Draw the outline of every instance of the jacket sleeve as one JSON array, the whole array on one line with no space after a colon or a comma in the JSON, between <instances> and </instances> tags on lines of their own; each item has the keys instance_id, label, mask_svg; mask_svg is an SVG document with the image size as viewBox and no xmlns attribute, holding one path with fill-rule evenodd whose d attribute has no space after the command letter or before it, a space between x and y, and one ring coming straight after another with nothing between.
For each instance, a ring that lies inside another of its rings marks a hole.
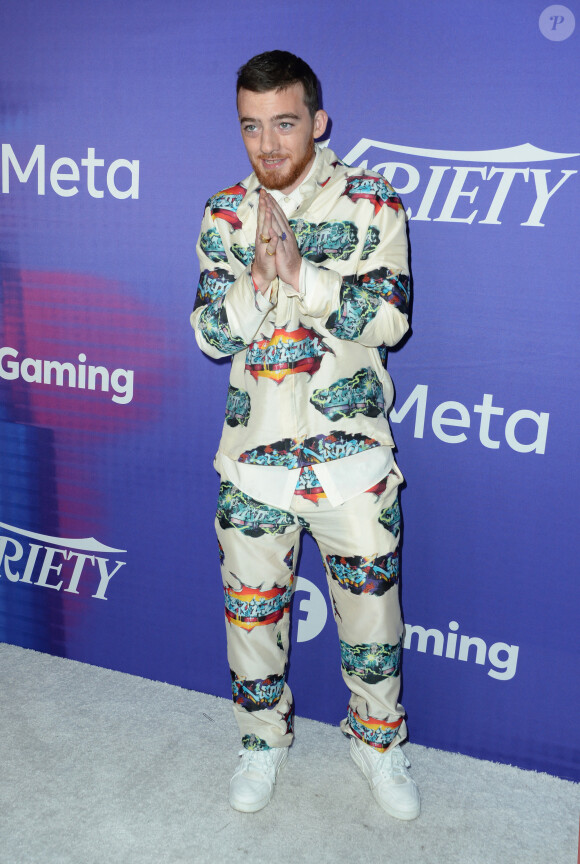
<instances>
[{"instance_id":1,"label":"jacket sleeve","mask_svg":"<svg viewBox=\"0 0 580 864\"><path fill-rule=\"evenodd\" d=\"M191 324L194 329L197 343L203 352L214 358L218 358L234 354L245 349L254 339L273 304L260 293L255 291L250 273L251 261L237 277L231 264L233 260L239 266L214 223L209 207L206 207L196 248L200 266L200 276L194 308L190 318Z\"/></svg>"},{"instance_id":2,"label":"jacket sleeve","mask_svg":"<svg viewBox=\"0 0 580 864\"><path fill-rule=\"evenodd\" d=\"M364 242L351 260L357 264L352 274L342 276L335 271L316 264L303 257L304 278L303 283L304 288L298 301L304 313L322 320L327 330L340 339L357 341L368 347L395 346L409 328L408 315L410 288L405 210L396 193L384 180L377 182L379 210L368 222L368 210L375 202L363 201L356 203L367 216L363 229L365 233Z\"/></svg>"}]
</instances>

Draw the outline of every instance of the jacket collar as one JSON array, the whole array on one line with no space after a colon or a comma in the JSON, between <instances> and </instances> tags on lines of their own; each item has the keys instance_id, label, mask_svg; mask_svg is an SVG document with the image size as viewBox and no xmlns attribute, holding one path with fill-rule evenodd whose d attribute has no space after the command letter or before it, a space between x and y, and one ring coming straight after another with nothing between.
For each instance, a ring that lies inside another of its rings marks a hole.
<instances>
[{"instance_id":1,"label":"jacket collar","mask_svg":"<svg viewBox=\"0 0 580 864\"><path fill-rule=\"evenodd\" d=\"M308 208L312 200L322 187L326 185L333 175L336 169L336 163L340 163L335 153L329 148L315 144L316 156L313 170L301 185L302 203L297 213L297 215ZM256 218L258 202L258 197L261 186L255 173L253 173L241 182L247 188L247 192L238 208L238 218L246 226L246 220L251 219L251 213Z\"/></svg>"}]
</instances>

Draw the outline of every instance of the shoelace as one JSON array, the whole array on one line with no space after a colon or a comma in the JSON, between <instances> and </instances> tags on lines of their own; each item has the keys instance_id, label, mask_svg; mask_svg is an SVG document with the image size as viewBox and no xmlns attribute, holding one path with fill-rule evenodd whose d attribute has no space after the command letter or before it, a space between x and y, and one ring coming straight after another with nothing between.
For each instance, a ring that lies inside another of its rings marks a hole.
<instances>
[{"instance_id":1,"label":"shoelace","mask_svg":"<svg viewBox=\"0 0 580 864\"><path fill-rule=\"evenodd\" d=\"M273 764L273 754L267 750L251 750L244 748L240 750L238 755L243 757L239 770L244 769L248 770L257 765L259 765L262 770L271 768Z\"/></svg>"},{"instance_id":2,"label":"shoelace","mask_svg":"<svg viewBox=\"0 0 580 864\"><path fill-rule=\"evenodd\" d=\"M406 776L406 769L411 765L400 749L395 749L389 754L387 754L381 758L378 768L378 773L382 776L391 778L397 775Z\"/></svg>"}]
</instances>

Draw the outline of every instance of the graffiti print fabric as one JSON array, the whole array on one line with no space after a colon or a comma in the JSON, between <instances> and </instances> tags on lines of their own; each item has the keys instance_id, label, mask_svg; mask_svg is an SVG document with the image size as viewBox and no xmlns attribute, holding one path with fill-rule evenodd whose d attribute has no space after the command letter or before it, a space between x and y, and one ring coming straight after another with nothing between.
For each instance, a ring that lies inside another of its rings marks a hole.
<instances>
[{"instance_id":1,"label":"graffiti print fabric","mask_svg":"<svg viewBox=\"0 0 580 864\"><path fill-rule=\"evenodd\" d=\"M206 207L197 249L201 271L195 307L191 319L199 346L212 357L232 356L230 386L219 454L233 461L292 469L333 461L382 446L394 446L386 414L393 400L393 385L382 363L381 350L397 343L407 330L409 286L405 216L399 197L379 174L344 166L332 151L318 149L312 172L299 189L299 204L289 220L303 258L299 293L276 278L265 296L255 291L249 272L254 252L259 184L255 175L211 197Z\"/></svg>"},{"instance_id":2,"label":"graffiti print fabric","mask_svg":"<svg viewBox=\"0 0 580 864\"><path fill-rule=\"evenodd\" d=\"M325 567L331 603L338 630L342 675L351 693L346 717L340 725L345 733L361 738L380 751L405 737L404 711L399 702L402 625L398 591L398 488L403 479L396 464L376 492L372 489L335 508L326 501L297 494L287 512L250 498L227 481L221 484L216 521L221 557L229 662L231 673L234 710L244 745L256 748L289 746L293 737L293 696L286 679L290 631L290 611L301 531L306 529L317 541Z\"/></svg>"},{"instance_id":3,"label":"graffiti print fabric","mask_svg":"<svg viewBox=\"0 0 580 864\"><path fill-rule=\"evenodd\" d=\"M402 626L398 594L398 533L391 531L386 513L395 507L401 477L392 457L393 442L387 417L393 396L392 382L383 365L386 347L395 345L408 329L409 284L405 215L399 197L380 175L343 165L331 151L318 148L313 167L303 183L288 196L274 193L288 218L302 257L299 290L275 278L265 295L255 291L250 269L254 254L259 188L255 175L213 196L206 205L198 246L201 273L192 321L199 347L213 358L231 356L232 361L223 430L215 465L222 476L216 519L224 592L226 624L234 709L245 748L288 747L293 737L293 697L286 679L290 633L290 610L301 531L311 532L321 551L339 635L342 674L352 696L341 729L382 750L405 737L404 712L398 702Z\"/></svg>"}]
</instances>

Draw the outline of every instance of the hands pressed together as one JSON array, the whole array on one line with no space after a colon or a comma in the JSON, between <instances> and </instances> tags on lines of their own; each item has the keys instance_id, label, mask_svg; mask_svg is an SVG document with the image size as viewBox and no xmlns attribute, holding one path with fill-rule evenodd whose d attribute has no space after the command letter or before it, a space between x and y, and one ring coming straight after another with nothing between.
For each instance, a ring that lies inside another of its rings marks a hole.
<instances>
[{"instance_id":1,"label":"hands pressed together","mask_svg":"<svg viewBox=\"0 0 580 864\"><path fill-rule=\"evenodd\" d=\"M266 292L270 284L277 276L298 291L301 259L295 237L288 220L281 208L272 196L262 188L259 194L258 216L255 246L255 256L251 269L251 273L255 283L262 294Z\"/></svg>"}]
</instances>

